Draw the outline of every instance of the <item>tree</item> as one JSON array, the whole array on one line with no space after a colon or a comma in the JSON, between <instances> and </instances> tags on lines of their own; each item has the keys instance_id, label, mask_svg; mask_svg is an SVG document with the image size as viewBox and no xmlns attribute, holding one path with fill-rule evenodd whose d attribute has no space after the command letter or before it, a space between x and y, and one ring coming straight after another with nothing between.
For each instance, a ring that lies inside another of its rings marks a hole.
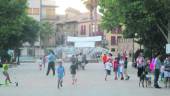
<instances>
[{"instance_id":1,"label":"tree","mask_svg":"<svg viewBox=\"0 0 170 96\"><path fill-rule=\"evenodd\" d=\"M82 0L86 7L90 12L91 26L91 32L93 29L92 25L93 26L94 24L94 30L96 33L97 23L97 12L98 0Z\"/></svg>"},{"instance_id":2,"label":"tree","mask_svg":"<svg viewBox=\"0 0 170 96\"><path fill-rule=\"evenodd\" d=\"M35 39L36 37L37 39L37 34L39 29L37 25L38 25L38 22L34 20L27 16L26 9L27 11L27 0L0 0L0 54L2 61L8 58L7 51L9 49L17 49L21 47L24 42L28 42L33 43Z\"/></svg>"},{"instance_id":3,"label":"tree","mask_svg":"<svg viewBox=\"0 0 170 96\"><path fill-rule=\"evenodd\" d=\"M168 28L169 16L170 10L168 4L170 4L170 1L168 0L100 0L100 2L99 4L101 8L100 10L103 15L103 20L102 24L104 28L110 31L115 27L121 23L121 24L125 25L126 28L124 32L123 33L124 37L129 38L138 38L137 43L144 45L145 48L155 52L162 51L163 54L164 52L164 47L167 42L167 40L166 36L168 36ZM137 34L137 36L134 35Z\"/></svg>"},{"instance_id":4,"label":"tree","mask_svg":"<svg viewBox=\"0 0 170 96\"><path fill-rule=\"evenodd\" d=\"M40 42L42 47L47 47L49 42L49 40L53 35L54 37L55 31L55 29L53 24L49 22L43 21L41 21L40 24L40 33L39 31L40 37Z\"/></svg>"}]
</instances>

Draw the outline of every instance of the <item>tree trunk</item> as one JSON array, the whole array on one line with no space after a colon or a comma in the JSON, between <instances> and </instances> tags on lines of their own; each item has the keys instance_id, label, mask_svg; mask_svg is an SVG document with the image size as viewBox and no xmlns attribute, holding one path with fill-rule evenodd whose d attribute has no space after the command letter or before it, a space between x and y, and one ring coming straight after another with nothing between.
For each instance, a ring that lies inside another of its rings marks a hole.
<instances>
[{"instance_id":1,"label":"tree trunk","mask_svg":"<svg viewBox=\"0 0 170 96\"><path fill-rule=\"evenodd\" d=\"M168 44L170 44L170 20L168 23Z\"/></svg>"}]
</instances>

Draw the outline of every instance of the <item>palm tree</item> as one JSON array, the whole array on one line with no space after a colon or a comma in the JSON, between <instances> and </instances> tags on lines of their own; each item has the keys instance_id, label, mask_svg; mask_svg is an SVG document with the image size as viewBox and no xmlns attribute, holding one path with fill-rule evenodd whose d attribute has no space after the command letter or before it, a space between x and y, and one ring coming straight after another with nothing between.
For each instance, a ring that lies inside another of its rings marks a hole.
<instances>
[{"instance_id":1,"label":"palm tree","mask_svg":"<svg viewBox=\"0 0 170 96\"><path fill-rule=\"evenodd\" d=\"M86 6L86 7L90 12L91 26L91 30L93 30L93 27L92 27L94 24L94 32L96 32L97 24L97 10L98 0L82 0L83 2ZM93 33L93 35L94 35L94 34Z\"/></svg>"}]
</instances>

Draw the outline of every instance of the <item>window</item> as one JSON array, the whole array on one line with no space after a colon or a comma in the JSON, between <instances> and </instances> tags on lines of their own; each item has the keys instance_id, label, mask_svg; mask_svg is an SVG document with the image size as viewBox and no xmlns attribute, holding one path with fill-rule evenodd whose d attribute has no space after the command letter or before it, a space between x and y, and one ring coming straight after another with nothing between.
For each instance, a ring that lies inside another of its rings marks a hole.
<instances>
[{"instance_id":1,"label":"window","mask_svg":"<svg viewBox=\"0 0 170 96\"><path fill-rule=\"evenodd\" d=\"M86 25L81 25L81 30L80 28L81 35L86 35Z\"/></svg>"},{"instance_id":2,"label":"window","mask_svg":"<svg viewBox=\"0 0 170 96\"><path fill-rule=\"evenodd\" d=\"M46 15L50 17L53 16L55 16L55 9L53 8L46 8Z\"/></svg>"},{"instance_id":3,"label":"window","mask_svg":"<svg viewBox=\"0 0 170 96\"><path fill-rule=\"evenodd\" d=\"M31 14L35 15L39 15L40 11L39 8L33 8L33 13Z\"/></svg>"},{"instance_id":4,"label":"window","mask_svg":"<svg viewBox=\"0 0 170 96\"><path fill-rule=\"evenodd\" d=\"M82 36L83 34L83 25L81 25L81 30L80 31Z\"/></svg>"},{"instance_id":5,"label":"window","mask_svg":"<svg viewBox=\"0 0 170 96\"><path fill-rule=\"evenodd\" d=\"M27 11L29 15L39 15L40 13L40 9L38 8L28 8Z\"/></svg>"},{"instance_id":6,"label":"window","mask_svg":"<svg viewBox=\"0 0 170 96\"><path fill-rule=\"evenodd\" d=\"M92 36L92 35L91 32L92 34L91 29L91 24L89 24L89 35Z\"/></svg>"},{"instance_id":7,"label":"window","mask_svg":"<svg viewBox=\"0 0 170 96\"><path fill-rule=\"evenodd\" d=\"M118 43L122 43L122 37L120 36L117 37Z\"/></svg>"},{"instance_id":8,"label":"window","mask_svg":"<svg viewBox=\"0 0 170 96\"><path fill-rule=\"evenodd\" d=\"M86 25L84 25L84 30L83 35L86 35Z\"/></svg>"},{"instance_id":9,"label":"window","mask_svg":"<svg viewBox=\"0 0 170 96\"><path fill-rule=\"evenodd\" d=\"M115 36L111 36L111 45L116 45L116 37Z\"/></svg>"}]
</instances>

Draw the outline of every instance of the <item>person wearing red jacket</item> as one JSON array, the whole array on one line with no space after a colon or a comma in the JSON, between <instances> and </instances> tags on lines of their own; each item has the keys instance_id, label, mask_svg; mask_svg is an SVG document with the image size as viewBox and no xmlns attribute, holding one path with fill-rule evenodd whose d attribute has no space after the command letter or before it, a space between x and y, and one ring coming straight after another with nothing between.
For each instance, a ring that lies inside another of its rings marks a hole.
<instances>
[{"instance_id":1,"label":"person wearing red jacket","mask_svg":"<svg viewBox=\"0 0 170 96\"><path fill-rule=\"evenodd\" d=\"M106 61L107 63L108 58L106 54L105 53L102 57L102 61L105 67L105 65Z\"/></svg>"}]
</instances>

